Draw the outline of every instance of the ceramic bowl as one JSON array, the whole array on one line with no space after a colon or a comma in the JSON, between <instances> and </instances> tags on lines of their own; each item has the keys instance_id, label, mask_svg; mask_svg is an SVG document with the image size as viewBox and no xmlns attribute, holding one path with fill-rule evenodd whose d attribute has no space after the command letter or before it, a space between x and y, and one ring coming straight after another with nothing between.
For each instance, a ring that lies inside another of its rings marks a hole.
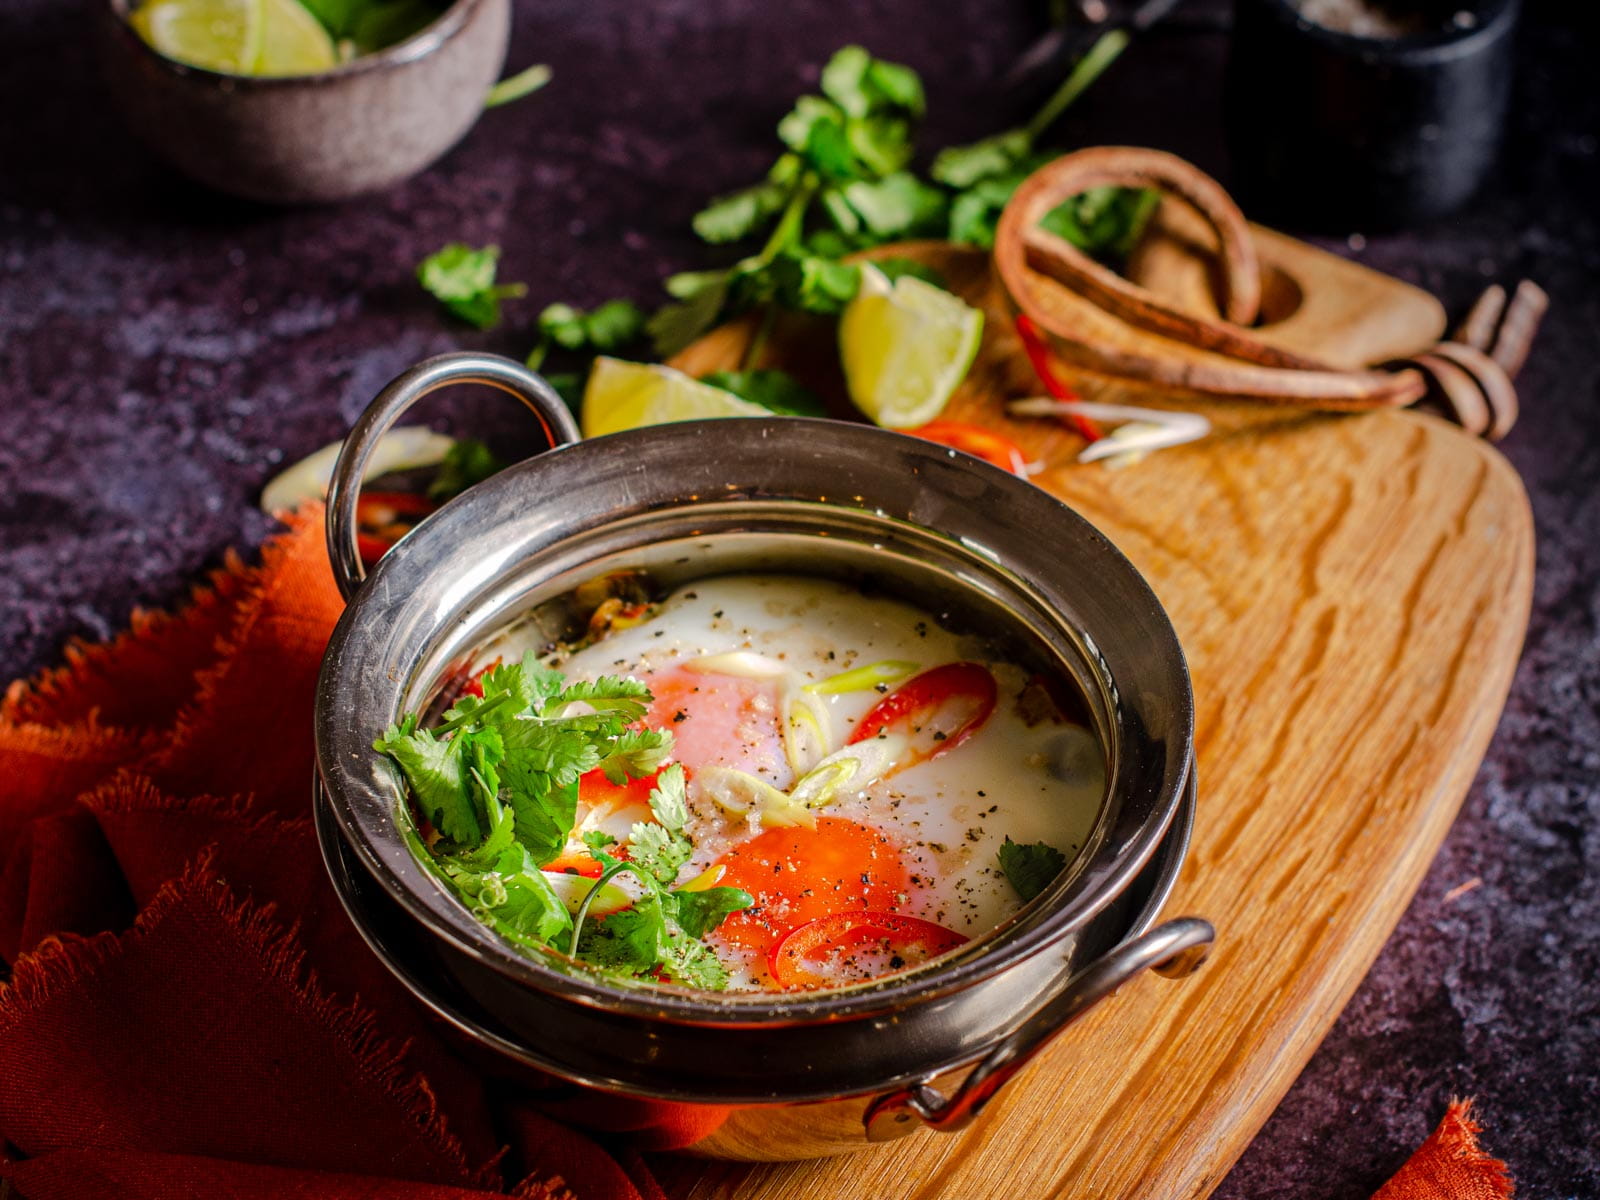
<instances>
[{"instance_id":1,"label":"ceramic bowl","mask_svg":"<svg viewBox=\"0 0 1600 1200\"><path fill-rule=\"evenodd\" d=\"M291 204L336 201L388 188L432 164L471 128L503 66L510 25L509 0L457 0L433 23L406 40L316 75L255 78L225 74L172 61L148 46L128 22L131 0L101 0L101 54L104 71L115 101L137 135L179 171L222 192L266 203Z\"/></svg>"}]
</instances>

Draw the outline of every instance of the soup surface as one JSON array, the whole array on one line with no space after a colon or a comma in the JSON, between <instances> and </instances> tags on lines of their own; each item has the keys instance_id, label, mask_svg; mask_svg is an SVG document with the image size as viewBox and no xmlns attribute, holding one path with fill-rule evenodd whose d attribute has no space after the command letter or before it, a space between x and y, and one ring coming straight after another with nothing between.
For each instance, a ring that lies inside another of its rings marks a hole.
<instances>
[{"instance_id":1,"label":"soup surface","mask_svg":"<svg viewBox=\"0 0 1600 1200\"><path fill-rule=\"evenodd\" d=\"M481 661L536 663L576 689L606 692L634 679L649 689L630 731L666 731L671 744L624 775L594 767L578 776L565 839L508 863L550 881L578 926L561 934L550 922L544 941L609 971L692 986L749 990L843 986L915 966L985 935L1045 887L1085 844L1100 809L1105 783L1102 751L1062 688L994 656L989 643L947 629L906 603L826 580L776 575L732 575L696 581L655 602L612 595L597 603L584 642L551 648L515 630L486 651ZM447 880L483 919L500 929L520 876L501 859L499 879ZM449 876L448 842L424 826L430 850ZM512 743L526 730L512 723L501 730ZM581 715L591 708L580 700L560 711ZM612 701L594 701L597 720Z\"/></svg>"},{"instance_id":2,"label":"soup surface","mask_svg":"<svg viewBox=\"0 0 1600 1200\"><path fill-rule=\"evenodd\" d=\"M737 988L778 986L769 963L782 937L806 923L863 910L909 916L964 939L981 937L1022 905L1022 896L1002 871L1001 845L1044 843L1070 860L1090 835L1104 791L1104 765L1096 738L1045 703L1031 710L1021 698L1044 699L1019 666L989 658L984 642L950 632L910 605L833 582L787 576L725 576L678 589L646 618L547 662L573 679L635 674L655 694L645 723L674 733L674 760L686 767L694 852L679 877L687 881L723 867L717 885L744 887L756 900L708 936ZM806 982L854 983L955 939L916 926L835 920L812 953L785 973ZM871 711L915 680L930 678L896 722L854 746L888 751L810 810L811 822L747 779L786 795L821 762L851 758L851 741ZM581 834L599 828L623 841L634 820L651 818L638 798L595 791L594 803L581 803L571 851L582 856ZM979 713L992 687L992 709Z\"/></svg>"}]
</instances>

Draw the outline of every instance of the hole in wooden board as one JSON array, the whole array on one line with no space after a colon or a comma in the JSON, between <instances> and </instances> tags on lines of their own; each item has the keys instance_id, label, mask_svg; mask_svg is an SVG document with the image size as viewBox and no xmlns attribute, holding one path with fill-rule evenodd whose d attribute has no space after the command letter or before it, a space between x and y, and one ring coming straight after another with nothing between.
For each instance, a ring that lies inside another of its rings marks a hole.
<instances>
[{"instance_id":1,"label":"hole in wooden board","mask_svg":"<svg viewBox=\"0 0 1600 1200\"><path fill-rule=\"evenodd\" d=\"M1257 318L1251 323L1251 328L1263 328L1282 322L1297 312L1304 300L1303 289L1295 278L1274 264L1266 263L1261 266L1261 297Z\"/></svg>"}]
</instances>

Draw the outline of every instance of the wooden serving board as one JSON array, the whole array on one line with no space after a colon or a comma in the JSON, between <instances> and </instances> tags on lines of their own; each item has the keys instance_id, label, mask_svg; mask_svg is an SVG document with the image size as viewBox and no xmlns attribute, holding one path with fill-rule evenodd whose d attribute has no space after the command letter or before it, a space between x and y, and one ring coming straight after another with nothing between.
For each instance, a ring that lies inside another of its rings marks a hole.
<instances>
[{"instance_id":1,"label":"wooden serving board","mask_svg":"<svg viewBox=\"0 0 1600 1200\"><path fill-rule=\"evenodd\" d=\"M1192 849L1166 913L1207 916L1220 933L1212 959L1196 976L1176 982L1150 976L1130 985L1059 1040L963 1135L920 1134L851 1156L810 1162L750 1165L660 1156L653 1162L671 1195L682 1200L867 1200L1015 1195L1171 1200L1209 1194L1279 1102L1365 974L1414 892L1458 809L1496 724L1520 649L1530 603L1534 535L1520 480L1495 450L1434 418L1396 410L1353 417L1307 416L1247 405L1207 405L1221 432L1206 440L1115 469L1073 464L1080 440L1047 422L1006 420L1001 401L1038 392L981 255L926 244L912 251L990 314L983 352L946 416L1001 428L1049 466L1036 480L1103 530L1143 572L1166 605L1190 660L1198 707L1199 808ZM839 396L831 333L795 324L779 327L765 357ZM736 365L752 330L745 323L718 330L680 358L694 372ZM1150 394L1078 375L1086 397L1149 403Z\"/></svg>"}]
</instances>

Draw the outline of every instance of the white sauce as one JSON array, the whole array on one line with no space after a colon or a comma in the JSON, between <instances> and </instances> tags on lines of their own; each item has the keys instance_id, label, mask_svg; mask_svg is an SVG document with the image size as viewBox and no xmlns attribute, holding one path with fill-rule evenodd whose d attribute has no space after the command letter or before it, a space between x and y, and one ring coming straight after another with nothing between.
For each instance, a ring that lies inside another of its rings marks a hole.
<instances>
[{"instance_id":1,"label":"white sauce","mask_svg":"<svg viewBox=\"0 0 1600 1200\"><path fill-rule=\"evenodd\" d=\"M571 677L664 672L710 655L746 650L777 660L793 674L788 683L742 680L742 685L760 692L752 708L781 703L782 689L823 680L855 667L890 659L916 663L918 672L956 661L984 662L998 682L998 703L983 727L945 753L877 780L858 793L840 796L818 814L856 821L882 832L898 845L912 883L896 911L931 920L975 940L1021 907L1021 899L999 869L998 851L1006 836L1019 843L1047 842L1072 860L1087 840L1103 800L1104 762L1092 735L1076 726L1046 720L1030 728L1018 712L1016 698L1027 680L1020 666L992 660L984 642L947 631L924 613L896 600L869 596L832 581L794 577L743 575L698 581L669 595L652 618L550 662ZM730 816L709 803L697 803L692 829L697 851L679 881L691 879L734 845L762 832L755 820ZM756 735L717 758L721 765L741 768L785 790L795 775L772 741ZM819 697L831 720L827 750L837 750L884 692L871 689ZM766 976L762 959L711 935L730 971L734 988L759 988ZM834 971L836 982L851 982L851 975ZM707 739L696 742L703 757Z\"/></svg>"}]
</instances>

